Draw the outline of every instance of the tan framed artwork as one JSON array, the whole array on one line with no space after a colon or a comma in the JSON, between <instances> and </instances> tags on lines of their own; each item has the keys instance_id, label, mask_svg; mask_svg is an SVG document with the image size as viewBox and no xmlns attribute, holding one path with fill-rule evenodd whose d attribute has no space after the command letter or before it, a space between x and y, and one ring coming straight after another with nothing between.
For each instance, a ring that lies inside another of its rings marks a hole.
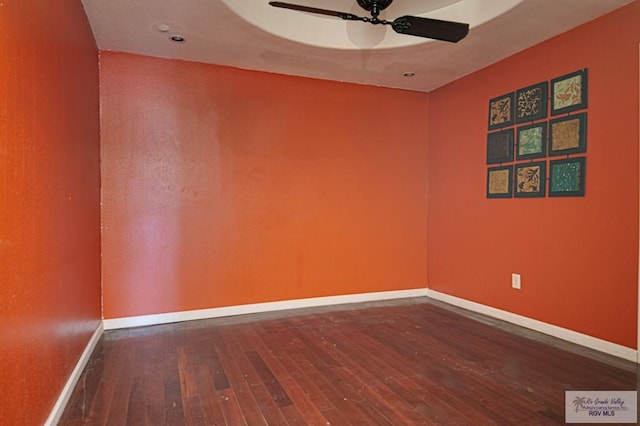
<instances>
[{"instance_id":1,"label":"tan framed artwork","mask_svg":"<svg viewBox=\"0 0 640 426\"><path fill-rule=\"evenodd\" d=\"M493 130L513 125L514 121L514 93L510 93L491 99L489 102L489 111L488 126L489 130Z\"/></svg>"},{"instance_id":2,"label":"tan framed artwork","mask_svg":"<svg viewBox=\"0 0 640 426\"><path fill-rule=\"evenodd\" d=\"M513 192L512 188L513 176L513 166L501 166L497 167L488 168L487 177L487 198L511 198Z\"/></svg>"},{"instance_id":3,"label":"tan framed artwork","mask_svg":"<svg viewBox=\"0 0 640 426\"><path fill-rule=\"evenodd\" d=\"M546 161L541 162L535 162L519 164L515 164L515 174L514 179L515 183L514 188L514 197L544 197L546 194Z\"/></svg>"},{"instance_id":4,"label":"tan framed artwork","mask_svg":"<svg viewBox=\"0 0 640 426\"><path fill-rule=\"evenodd\" d=\"M587 134L587 112L566 116L550 120L549 125L549 143L548 156L566 155L586 152Z\"/></svg>"}]
</instances>

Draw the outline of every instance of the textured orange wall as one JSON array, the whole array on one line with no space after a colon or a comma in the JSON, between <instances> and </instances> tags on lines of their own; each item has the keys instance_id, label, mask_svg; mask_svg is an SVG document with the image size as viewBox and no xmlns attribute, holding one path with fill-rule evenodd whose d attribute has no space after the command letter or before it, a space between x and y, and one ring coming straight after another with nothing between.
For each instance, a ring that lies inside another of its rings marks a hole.
<instances>
[{"instance_id":1,"label":"textured orange wall","mask_svg":"<svg viewBox=\"0 0 640 426\"><path fill-rule=\"evenodd\" d=\"M111 318L301 298L426 287L426 139L427 98L425 94L289 77L194 63L101 52L104 316Z\"/></svg>"},{"instance_id":2,"label":"textured orange wall","mask_svg":"<svg viewBox=\"0 0 640 426\"><path fill-rule=\"evenodd\" d=\"M630 347L636 348L638 267L638 45L640 38L640 1L521 53L434 92L430 95L429 140L429 240L428 282L431 289L543 321ZM485 199L488 100L493 97L583 68L589 68L589 92L586 182L585 198ZM511 290L511 276L513 272L522 274L522 291Z\"/></svg>"},{"instance_id":3,"label":"textured orange wall","mask_svg":"<svg viewBox=\"0 0 640 426\"><path fill-rule=\"evenodd\" d=\"M0 363L0 423L8 425L36 425L44 422L100 319L99 123L98 70L97 50L80 1L3 0L0 5Z\"/></svg>"}]
</instances>

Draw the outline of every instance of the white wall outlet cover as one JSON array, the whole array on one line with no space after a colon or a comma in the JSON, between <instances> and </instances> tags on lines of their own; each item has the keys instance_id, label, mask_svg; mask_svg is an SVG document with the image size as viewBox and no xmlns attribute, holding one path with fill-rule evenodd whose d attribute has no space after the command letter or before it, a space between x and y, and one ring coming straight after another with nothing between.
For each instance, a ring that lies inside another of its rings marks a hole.
<instances>
[{"instance_id":1,"label":"white wall outlet cover","mask_svg":"<svg viewBox=\"0 0 640 426\"><path fill-rule=\"evenodd\" d=\"M521 278L520 274L517 274L513 273L512 276L512 287L516 289L520 289L521 287Z\"/></svg>"}]
</instances>

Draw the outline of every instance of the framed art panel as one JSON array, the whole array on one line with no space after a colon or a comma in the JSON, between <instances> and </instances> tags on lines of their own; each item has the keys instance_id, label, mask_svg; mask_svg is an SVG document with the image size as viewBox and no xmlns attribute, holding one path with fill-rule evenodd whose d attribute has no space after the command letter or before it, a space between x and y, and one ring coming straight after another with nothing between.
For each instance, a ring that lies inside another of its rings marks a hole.
<instances>
[{"instance_id":1,"label":"framed art panel","mask_svg":"<svg viewBox=\"0 0 640 426\"><path fill-rule=\"evenodd\" d=\"M544 197L546 193L546 162L542 161L515 165L515 174L514 197Z\"/></svg>"},{"instance_id":2,"label":"framed art panel","mask_svg":"<svg viewBox=\"0 0 640 426\"><path fill-rule=\"evenodd\" d=\"M487 178L487 198L512 198L513 166L501 166L488 169Z\"/></svg>"},{"instance_id":3,"label":"framed art panel","mask_svg":"<svg viewBox=\"0 0 640 426\"><path fill-rule=\"evenodd\" d=\"M554 160L550 161L550 172L549 197L577 196L584 196L585 192L586 157L577 157L568 159Z\"/></svg>"},{"instance_id":4,"label":"framed art panel","mask_svg":"<svg viewBox=\"0 0 640 426\"><path fill-rule=\"evenodd\" d=\"M537 120L547 117L548 83L545 81L516 91L515 102L515 119L516 123L522 123Z\"/></svg>"},{"instance_id":5,"label":"framed art panel","mask_svg":"<svg viewBox=\"0 0 640 426\"><path fill-rule=\"evenodd\" d=\"M494 164L514 161L513 160L514 133L513 129L508 129L496 132L489 133L487 137L487 164Z\"/></svg>"},{"instance_id":6,"label":"framed art panel","mask_svg":"<svg viewBox=\"0 0 640 426\"><path fill-rule=\"evenodd\" d=\"M546 120L545 122L517 127L517 138L516 159L520 160L545 157L547 150L546 144L547 142L547 132L548 126Z\"/></svg>"},{"instance_id":7,"label":"framed art panel","mask_svg":"<svg viewBox=\"0 0 640 426\"><path fill-rule=\"evenodd\" d=\"M566 155L586 152L587 113L581 113L579 114L571 115L550 120L549 125L549 143L548 156Z\"/></svg>"},{"instance_id":8,"label":"framed art panel","mask_svg":"<svg viewBox=\"0 0 640 426\"><path fill-rule=\"evenodd\" d=\"M491 99L489 103L489 115L488 126L489 130L492 130L508 126L513 125L514 121L514 93L510 93Z\"/></svg>"},{"instance_id":9,"label":"framed art panel","mask_svg":"<svg viewBox=\"0 0 640 426\"><path fill-rule=\"evenodd\" d=\"M583 69L551 80L551 114L556 115L587 108L587 69Z\"/></svg>"}]
</instances>

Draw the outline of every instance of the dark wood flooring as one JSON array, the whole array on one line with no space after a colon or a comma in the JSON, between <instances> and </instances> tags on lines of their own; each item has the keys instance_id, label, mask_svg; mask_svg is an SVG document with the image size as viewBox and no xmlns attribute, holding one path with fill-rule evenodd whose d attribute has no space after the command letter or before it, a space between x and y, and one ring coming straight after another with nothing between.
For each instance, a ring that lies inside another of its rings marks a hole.
<instances>
[{"instance_id":1,"label":"dark wood flooring","mask_svg":"<svg viewBox=\"0 0 640 426\"><path fill-rule=\"evenodd\" d=\"M424 298L404 300L234 317L105 332L80 380L62 418L60 425L375 425L440 424L484 425L491 424L564 424L564 390L638 390L637 365Z\"/></svg>"}]
</instances>

